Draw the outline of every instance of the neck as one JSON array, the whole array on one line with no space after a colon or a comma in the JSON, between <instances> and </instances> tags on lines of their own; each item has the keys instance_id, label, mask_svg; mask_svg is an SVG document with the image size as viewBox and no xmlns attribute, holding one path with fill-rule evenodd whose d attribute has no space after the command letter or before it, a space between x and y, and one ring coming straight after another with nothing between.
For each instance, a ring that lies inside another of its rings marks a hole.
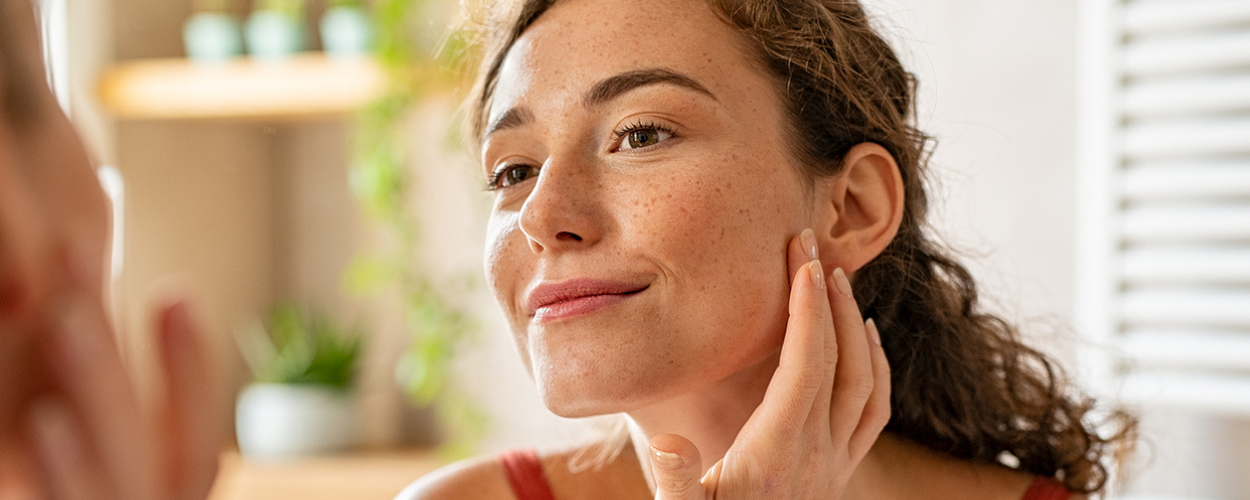
<instances>
[{"instance_id":1,"label":"neck","mask_svg":"<svg viewBox=\"0 0 1250 500\"><path fill-rule=\"evenodd\" d=\"M677 434L691 441L701 453L701 469L705 472L722 459L747 421L762 401L768 385L778 365L779 353L706 387L630 412L630 439L648 485L654 493L655 485L650 465L650 439L661 434ZM908 498L896 494L904 482L889 472L916 453L904 453L913 446L884 432L859 465L846 487L843 498L864 499L887 498Z\"/></svg>"},{"instance_id":2,"label":"neck","mask_svg":"<svg viewBox=\"0 0 1250 500\"><path fill-rule=\"evenodd\" d=\"M778 365L779 351L753 365L697 390L629 412L631 440L649 486L654 490L654 481L650 467L649 444L653 437L663 434L677 434L691 441L699 450L704 472L722 459L749 418L762 401L769 382Z\"/></svg>"}]
</instances>

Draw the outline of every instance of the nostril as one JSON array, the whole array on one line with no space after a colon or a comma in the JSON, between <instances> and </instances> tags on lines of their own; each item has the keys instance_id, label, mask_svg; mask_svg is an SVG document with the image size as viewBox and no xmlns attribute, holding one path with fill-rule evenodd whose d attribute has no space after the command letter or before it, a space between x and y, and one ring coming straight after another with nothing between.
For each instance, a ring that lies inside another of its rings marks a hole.
<instances>
[{"instance_id":1,"label":"nostril","mask_svg":"<svg viewBox=\"0 0 1250 500\"><path fill-rule=\"evenodd\" d=\"M582 237L576 234L568 232L559 232L556 236L557 240L568 241L583 241Z\"/></svg>"}]
</instances>

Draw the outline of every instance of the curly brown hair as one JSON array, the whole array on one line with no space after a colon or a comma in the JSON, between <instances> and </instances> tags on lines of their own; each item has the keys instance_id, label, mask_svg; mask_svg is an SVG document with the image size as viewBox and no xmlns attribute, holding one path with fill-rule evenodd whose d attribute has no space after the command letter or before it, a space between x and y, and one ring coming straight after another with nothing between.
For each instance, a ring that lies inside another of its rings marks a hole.
<instances>
[{"instance_id":1,"label":"curly brown hair","mask_svg":"<svg viewBox=\"0 0 1250 500\"><path fill-rule=\"evenodd\" d=\"M915 77L906 70L886 40L877 33L859 0L708 0L721 17L750 43L762 68L772 76L788 112L792 154L808 180L837 175L844 155L855 145L869 141L885 147L897 161L905 188L905 209L898 235L881 254L855 273L853 286L864 317L873 317L884 334L882 342L892 369L892 416L885 430L952 457L980 463L1001 463L1005 453L1015 457L1017 470L1058 479L1074 492L1102 493L1107 485L1110 467L1132 451L1137 423L1135 417L1119 409L1108 410L1096 421L1094 400L1074 390L1053 360L1022 342L1019 328L980 308L976 284L967 269L928 235L926 180L931 138L916 128ZM480 142L501 63L517 38L557 0L525 0L502 27L493 31L469 106L470 137Z\"/></svg>"}]
</instances>

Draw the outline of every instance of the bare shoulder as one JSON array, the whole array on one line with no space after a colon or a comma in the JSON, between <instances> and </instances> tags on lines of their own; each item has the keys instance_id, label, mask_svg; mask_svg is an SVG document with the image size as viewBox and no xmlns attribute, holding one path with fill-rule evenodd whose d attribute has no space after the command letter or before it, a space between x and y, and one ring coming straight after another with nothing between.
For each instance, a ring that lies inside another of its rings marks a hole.
<instances>
[{"instance_id":1,"label":"bare shoulder","mask_svg":"<svg viewBox=\"0 0 1250 500\"><path fill-rule=\"evenodd\" d=\"M966 472L963 478L965 491L975 491L978 498L992 498L1004 500L1023 500L1026 492L1032 485L1037 476L1028 472L1012 469L1004 466L988 464L970 464L965 462L961 468ZM1081 493L1073 493L1068 500L1088 500L1088 495Z\"/></svg>"},{"instance_id":2,"label":"bare shoulder","mask_svg":"<svg viewBox=\"0 0 1250 500\"><path fill-rule=\"evenodd\" d=\"M485 455L457 462L441 468L422 477L407 487L397 496L395 500L434 500L455 499L478 500L510 500L515 498L505 476L502 468L494 456Z\"/></svg>"},{"instance_id":3,"label":"bare shoulder","mask_svg":"<svg viewBox=\"0 0 1250 500\"><path fill-rule=\"evenodd\" d=\"M907 476L896 482L903 487L897 498L926 498L938 500L973 498L1001 500L1021 500L1036 478L1034 474L997 464L977 463L959 459L935 452L907 439L883 433L874 449L890 459ZM1089 500L1086 494L1074 493L1069 500Z\"/></svg>"}]
</instances>

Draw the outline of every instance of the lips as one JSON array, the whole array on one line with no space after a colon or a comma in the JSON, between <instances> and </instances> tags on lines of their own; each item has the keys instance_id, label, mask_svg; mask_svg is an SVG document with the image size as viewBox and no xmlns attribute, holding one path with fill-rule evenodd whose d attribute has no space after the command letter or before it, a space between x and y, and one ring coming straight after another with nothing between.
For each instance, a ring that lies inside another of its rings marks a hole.
<instances>
[{"instance_id":1,"label":"lips","mask_svg":"<svg viewBox=\"0 0 1250 500\"><path fill-rule=\"evenodd\" d=\"M549 321L589 313L620 302L648 288L649 284L643 283L585 279L574 279L562 282L539 285L529 292L526 302L530 315L539 321Z\"/></svg>"}]
</instances>

